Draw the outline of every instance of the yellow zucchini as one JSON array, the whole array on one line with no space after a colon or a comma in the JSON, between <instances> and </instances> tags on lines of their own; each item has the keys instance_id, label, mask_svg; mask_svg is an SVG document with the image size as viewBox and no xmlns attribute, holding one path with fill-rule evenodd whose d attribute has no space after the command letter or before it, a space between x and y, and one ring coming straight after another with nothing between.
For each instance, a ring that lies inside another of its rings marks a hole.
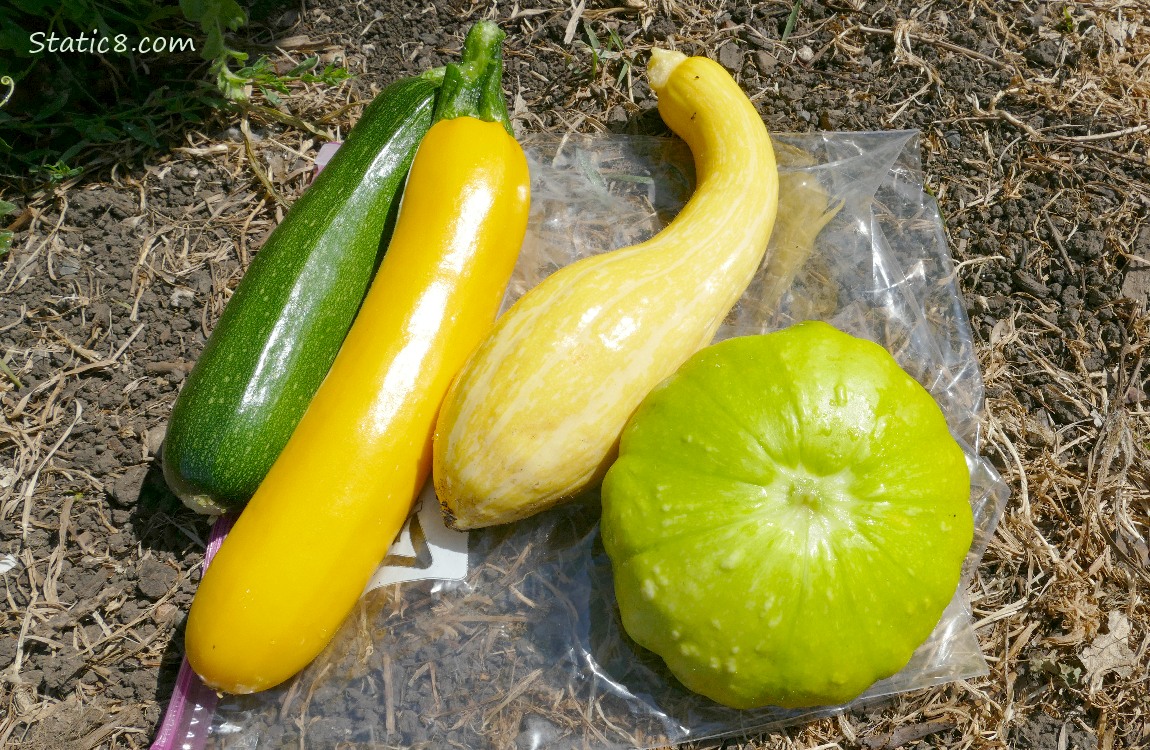
<instances>
[{"instance_id":1,"label":"yellow zucchini","mask_svg":"<svg viewBox=\"0 0 1150 750\"><path fill-rule=\"evenodd\" d=\"M529 198L527 158L501 122L462 116L434 123L419 146L407 182L391 242L361 308L327 376L286 445L204 574L190 611L185 640L187 660L208 686L227 692L248 693L274 686L301 670L324 648L353 606L403 524L430 471L432 434L439 406L452 378L493 323L515 264L526 228ZM447 96L452 73L450 65L443 95Z\"/></svg>"},{"instance_id":2,"label":"yellow zucchini","mask_svg":"<svg viewBox=\"0 0 1150 750\"><path fill-rule=\"evenodd\" d=\"M503 317L468 362L446 397L436 430L433 477L445 517L454 528L474 528L520 519L578 494L601 478L616 453L618 436L631 413L650 390L710 340L761 264L777 211L778 174L770 139L760 116L731 76L712 60L654 49L647 72L664 120L690 146L698 173L695 194L666 229L644 243L587 258L561 269L526 294Z\"/></svg>"}]
</instances>

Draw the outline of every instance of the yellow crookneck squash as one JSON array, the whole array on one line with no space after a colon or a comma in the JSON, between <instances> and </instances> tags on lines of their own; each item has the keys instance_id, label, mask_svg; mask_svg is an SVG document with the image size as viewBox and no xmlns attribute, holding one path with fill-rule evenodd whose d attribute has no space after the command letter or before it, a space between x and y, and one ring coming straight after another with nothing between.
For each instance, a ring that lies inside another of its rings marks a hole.
<instances>
[{"instance_id":1,"label":"yellow crookneck squash","mask_svg":"<svg viewBox=\"0 0 1150 750\"><path fill-rule=\"evenodd\" d=\"M640 244L583 259L553 274L519 300L499 321L462 371L445 400L436 431L433 477L445 518L456 528L467 529L512 521L547 508L586 489L602 477L616 453L620 430L645 395L711 339L758 269L778 210L778 173L769 135L755 108L728 73L713 60L654 49L648 70L663 121L689 144L696 164L696 191L677 217L660 233Z\"/></svg>"},{"instance_id":2,"label":"yellow crookneck squash","mask_svg":"<svg viewBox=\"0 0 1150 750\"><path fill-rule=\"evenodd\" d=\"M435 123L420 144L409 175L391 242L355 321L325 379L292 436L207 569L192 604L186 632L186 658L208 686L230 693L246 693L267 689L293 676L315 658L339 628L400 530L430 471L432 435L437 411L452 378L494 322L525 233L529 200L527 158L510 133L500 89L499 29L483 21L469 34L461 66L448 66ZM469 110L450 98L457 78L465 94L485 85L476 116L453 116ZM468 49L491 55L491 61L477 65ZM494 112L492 122L479 117Z\"/></svg>"}]
</instances>

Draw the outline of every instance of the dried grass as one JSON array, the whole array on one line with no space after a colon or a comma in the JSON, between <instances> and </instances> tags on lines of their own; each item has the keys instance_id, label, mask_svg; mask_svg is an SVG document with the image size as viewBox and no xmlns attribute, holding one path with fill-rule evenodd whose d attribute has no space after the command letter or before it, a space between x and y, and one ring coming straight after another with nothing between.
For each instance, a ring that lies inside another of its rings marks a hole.
<instances>
[{"instance_id":1,"label":"dried grass","mask_svg":"<svg viewBox=\"0 0 1150 750\"><path fill-rule=\"evenodd\" d=\"M144 461L157 440L130 432L136 414L91 413L70 396L79 383L97 373L143 369L126 353L146 327L137 321L142 295L159 278L177 295L188 294L185 281L198 271L211 270L213 283L202 322L205 333L219 314L253 249L283 214L261 185L248 182L250 173L263 173L279 193L293 198L309 180L315 132L337 139L339 127L284 129L282 121L298 119L286 112L267 117L261 110L238 142L190 131L185 146L138 171L111 167L104 184L139 195L134 214L126 223L140 230L129 298L122 313L133 326L121 337L96 324L88 341L70 340L39 310L21 309L2 331L36 331L21 347L0 351L6 366L0 391L0 518L15 521L15 567L3 576L8 605L2 618L4 633L14 638L14 657L0 676L0 747L24 746L37 750L83 750L100 747L147 747L160 710L156 704L132 705L104 696L101 684L129 660L158 673L183 610L170 602L192 571L182 569L169 590L125 620L118 615L126 603L137 601L136 593L113 583L87 601L64 601L58 592L64 565L118 571L150 554L129 548L128 558L111 553L99 530L75 531L71 521L81 512L101 519L107 535L121 530L106 518L105 483L81 468L68 468L54 460L79 424L120 424L144 444ZM87 262L81 249L67 246L60 234L73 229L69 200L76 188L67 185L33 197L26 240L0 262L0 294L21 289L41 267L57 282L53 268L71 257ZM78 673L93 675L59 698L44 694L23 678L27 649L33 645L66 654ZM154 200L175 170L185 175L210 168L242 176L240 189L225 193L204 182L195 186L198 200L181 210ZM348 109L347 90L303 90L291 98L291 107L317 122L334 107ZM85 308L106 296L99 281L90 275L72 282L74 293L68 301ZM22 388L35 362L50 358L63 364L32 388ZM202 547L199 537L180 519L157 513L149 522L179 527ZM39 528L49 531L56 541L49 550L27 545L30 534ZM186 368L186 362L148 363L151 377ZM166 416L171 403L153 405ZM147 376L129 383L126 393Z\"/></svg>"}]
</instances>

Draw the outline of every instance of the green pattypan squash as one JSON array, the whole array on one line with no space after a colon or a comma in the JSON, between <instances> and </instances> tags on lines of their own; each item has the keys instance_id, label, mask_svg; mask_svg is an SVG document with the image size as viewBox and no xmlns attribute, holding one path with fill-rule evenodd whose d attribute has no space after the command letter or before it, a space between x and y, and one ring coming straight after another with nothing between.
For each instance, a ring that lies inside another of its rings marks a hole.
<instances>
[{"instance_id":1,"label":"green pattypan squash","mask_svg":"<svg viewBox=\"0 0 1150 750\"><path fill-rule=\"evenodd\" d=\"M973 532L968 467L937 403L882 347L819 322L806 322L772 334L730 339L703 349L648 395L622 432L619 455L603 482L602 536L613 568L618 603L625 629L636 642L661 656L672 673L690 689L734 708L815 706L848 702L876 681L898 672L930 634L955 593Z\"/></svg>"}]
</instances>

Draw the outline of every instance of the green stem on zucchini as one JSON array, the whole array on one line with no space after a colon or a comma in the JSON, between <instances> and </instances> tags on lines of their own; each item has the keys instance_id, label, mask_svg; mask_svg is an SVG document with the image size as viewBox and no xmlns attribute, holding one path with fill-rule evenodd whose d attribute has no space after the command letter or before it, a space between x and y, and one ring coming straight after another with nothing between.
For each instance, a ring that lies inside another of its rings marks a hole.
<instances>
[{"instance_id":1,"label":"green stem on zucchini","mask_svg":"<svg viewBox=\"0 0 1150 750\"><path fill-rule=\"evenodd\" d=\"M484 20L473 24L465 40L460 63L448 63L444 74L433 122L467 116L502 124L509 134L513 134L501 84L503 66L501 46L505 33L493 22Z\"/></svg>"},{"instance_id":2,"label":"green stem on zucchini","mask_svg":"<svg viewBox=\"0 0 1150 750\"><path fill-rule=\"evenodd\" d=\"M444 79L446 68L443 66L429 69L418 76L421 79L432 82L441 86Z\"/></svg>"},{"instance_id":3,"label":"green stem on zucchini","mask_svg":"<svg viewBox=\"0 0 1150 750\"><path fill-rule=\"evenodd\" d=\"M504 94L502 88L503 61L501 51L497 50L494 58L489 66L485 84L480 94L478 106L479 118L486 121L499 122L503 125L508 134L514 137L514 133L512 128Z\"/></svg>"}]
</instances>

